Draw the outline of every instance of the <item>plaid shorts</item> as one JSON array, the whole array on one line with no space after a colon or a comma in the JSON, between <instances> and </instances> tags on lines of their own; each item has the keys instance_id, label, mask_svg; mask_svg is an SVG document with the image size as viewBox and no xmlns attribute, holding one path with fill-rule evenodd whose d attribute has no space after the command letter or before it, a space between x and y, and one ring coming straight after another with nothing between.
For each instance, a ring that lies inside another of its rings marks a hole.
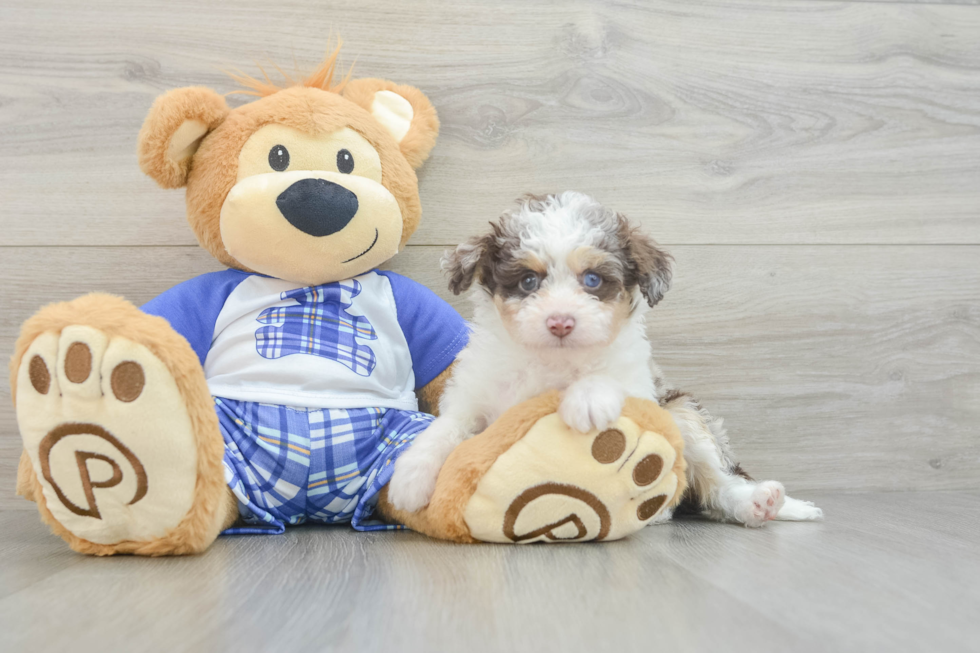
<instances>
[{"instance_id":1,"label":"plaid shorts","mask_svg":"<svg viewBox=\"0 0 980 653\"><path fill-rule=\"evenodd\" d=\"M307 522L334 523L350 522L355 529L361 531L401 529L405 527L369 519L377 503L377 495L392 476L395 460L435 418L425 413L385 408L327 409L300 409L281 406L214 398L225 447L224 461L226 480L239 501L242 520L222 534L283 533L286 526Z\"/></svg>"}]
</instances>

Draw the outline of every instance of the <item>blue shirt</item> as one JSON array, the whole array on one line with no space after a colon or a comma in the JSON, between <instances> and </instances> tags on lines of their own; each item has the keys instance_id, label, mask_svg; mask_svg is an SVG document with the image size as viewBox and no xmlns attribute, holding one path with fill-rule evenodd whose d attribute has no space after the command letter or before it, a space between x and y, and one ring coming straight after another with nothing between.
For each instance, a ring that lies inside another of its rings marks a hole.
<instances>
[{"instance_id":1,"label":"blue shirt","mask_svg":"<svg viewBox=\"0 0 980 653\"><path fill-rule=\"evenodd\" d=\"M298 287L293 283L233 269L202 275L178 285L142 306L145 313L162 316L189 342L201 361L212 395L232 399L307 408L387 407L408 410L418 409L414 391L428 384L451 364L468 339L467 324L450 305L422 285L394 272L374 270L349 280L309 287Z\"/></svg>"}]
</instances>

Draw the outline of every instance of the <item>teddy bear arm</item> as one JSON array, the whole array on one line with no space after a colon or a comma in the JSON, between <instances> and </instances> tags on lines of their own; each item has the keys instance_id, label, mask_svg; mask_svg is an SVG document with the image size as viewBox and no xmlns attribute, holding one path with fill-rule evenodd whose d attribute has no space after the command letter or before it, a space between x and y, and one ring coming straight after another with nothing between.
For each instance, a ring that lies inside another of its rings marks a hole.
<instances>
[{"instance_id":1,"label":"teddy bear arm","mask_svg":"<svg viewBox=\"0 0 980 653\"><path fill-rule=\"evenodd\" d=\"M451 377L456 364L455 360L453 363L431 381L417 391L418 402L420 411L439 417L439 402L448 381Z\"/></svg>"}]
</instances>

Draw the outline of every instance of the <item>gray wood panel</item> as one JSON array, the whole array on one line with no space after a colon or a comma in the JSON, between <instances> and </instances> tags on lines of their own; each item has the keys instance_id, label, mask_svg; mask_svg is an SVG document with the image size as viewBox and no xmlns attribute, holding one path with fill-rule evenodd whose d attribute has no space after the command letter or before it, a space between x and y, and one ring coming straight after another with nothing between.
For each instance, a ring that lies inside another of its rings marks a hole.
<instances>
[{"instance_id":1,"label":"gray wood panel","mask_svg":"<svg viewBox=\"0 0 980 653\"><path fill-rule=\"evenodd\" d=\"M760 531L690 519L650 527L623 541L599 545L544 546L452 545L411 533L358 534L345 527L300 527L281 535L222 538L204 555L183 559L89 558L73 554L30 513L0 511L0 637L5 651L156 651L160 650L405 651L702 651L974 651L980 632L975 616L980 606L980 555L974 543L980 535L980 496L976 493L898 493L859 495L821 493L809 495L828 511L824 523L773 523Z\"/></svg>"},{"instance_id":2,"label":"gray wood panel","mask_svg":"<svg viewBox=\"0 0 980 653\"><path fill-rule=\"evenodd\" d=\"M5 245L174 245L194 242L182 219L182 193L157 189L136 169L135 134L154 96L174 86L200 84L233 90L219 69L237 66L254 72L254 59L313 64L332 30L344 35L358 74L387 76L417 85L430 94L443 119L443 139L422 174L426 219L414 243L445 244L462 240L522 192L571 188L591 192L614 207L654 225L667 243L979 243L980 239L980 12L972 6L770 0L732 2L478 2L348 2L319 5L306 0L250 1L195 2L7 0L0 7L0 185L3 189L0 236Z\"/></svg>"},{"instance_id":3,"label":"gray wood panel","mask_svg":"<svg viewBox=\"0 0 980 653\"><path fill-rule=\"evenodd\" d=\"M871 3L927 4L963 5L971 6L980 4L980 0L820 0L828 2Z\"/></svg>"},{"instance_id":4,"label":"gray wood panel","mask_svg":"<svg viewBox=\"0 0 980 653\"><path fill-rule=\"evenodd\" d=\"M650 316L649 329L658 361L676 384L700 395L714 412L725 418L745 468L757 476L782 480L791 489L980 489L980 266L980 246L847 246L680 246L672 248L677 270L673 289ZM140 304L181 280L218 268L199 248L68 248L11 248L5 251L5 283L0 286L0 351L11 351L19 325L43 302L69 299L92 289L121 294ZM442 247L411 247L393 261L393 267L436 290L466 316L472 314L468 300L449 294L436 262ZM0 487L12 488L19 446L12 407L6 402L0 406ZM26 503L3 492L0 506L26 507Z\"/></svg>"}]
</instances>

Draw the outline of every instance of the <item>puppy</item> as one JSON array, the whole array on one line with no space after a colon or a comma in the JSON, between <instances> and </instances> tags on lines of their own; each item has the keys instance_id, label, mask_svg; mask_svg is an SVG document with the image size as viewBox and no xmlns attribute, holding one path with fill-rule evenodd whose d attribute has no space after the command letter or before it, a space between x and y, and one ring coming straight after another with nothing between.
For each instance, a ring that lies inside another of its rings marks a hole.
<instances>
[{"instance_id":1,"label":"puppy","mask_svg":"<svg viewBox=\"0 0 980 653\"><path fill-rule=\"evenodd\" d=\"M812 504L787 497L781 484L774 481L754 482L734 460L722 422L711 417L693 396L670 387L653 361L644 315L661 300L671 284L671 257L622 217L582 193L568 192L556 195L526 196L498 219L489 233L460 245L442 261L456 295L478 282L471 338L457 360L439 403L439 416L398 461L387 494L394 507L415 512L429 502L441 466L458 443L480 432L510 407L555 388L563 393L558 413L568 426L582 432L605 428L620 415L626 395L655 401L671 412L684 437L689 489L683 505L714 518L757 527L772 519L797 520L819 519L823 513Z\"/></svg>"}]
</instances>

